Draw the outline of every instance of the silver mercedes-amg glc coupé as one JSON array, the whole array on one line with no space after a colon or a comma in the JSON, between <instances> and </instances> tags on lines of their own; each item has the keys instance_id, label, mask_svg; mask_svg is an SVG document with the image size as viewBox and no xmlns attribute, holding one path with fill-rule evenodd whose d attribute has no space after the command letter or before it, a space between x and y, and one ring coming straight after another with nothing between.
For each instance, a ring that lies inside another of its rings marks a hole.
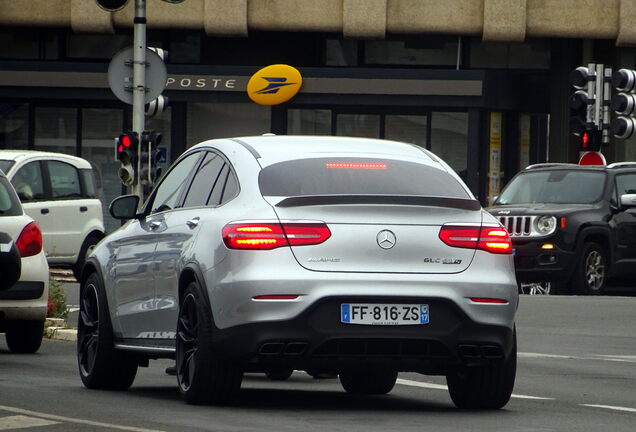
<instances>
[{"instance_id":1,"label":"silver mercedes-amg glc coup\u00e9","mask_svg":"<svg viewBox=\"0 0 636 432\"><path fill-rule=\"evenodd\" d=\"M263 372L280 379L299 369L314 374L337 374L344 389L350 393L383 394L393 389L399 371L445 376L453 403L462 408L500 408L509 401L516 373L515 315L518 297L508 232L479 203L453 170L442 160L422 147L398 142L356 137L267 136L208 140L188 149L169 169L139 211L136 195L121 196L111 203L111 215L128 222L104 239L88 259L82 272L77 347L80 377L88 388L125 389L132 384L138 368L157 358L176 358L177 384L187 403L225 403L238 393L244 372Z\"/></svg>"}]
</instances>

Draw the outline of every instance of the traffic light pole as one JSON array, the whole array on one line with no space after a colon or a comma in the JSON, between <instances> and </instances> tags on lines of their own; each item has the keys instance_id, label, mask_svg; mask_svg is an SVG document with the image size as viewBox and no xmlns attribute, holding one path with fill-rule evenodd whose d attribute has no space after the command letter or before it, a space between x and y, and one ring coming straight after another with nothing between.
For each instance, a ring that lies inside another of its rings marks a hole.
<instances>
[{"instance_id":1,"label":"traffic light pole","mask_svg":"<svg viewBox=\"0 0 636 432\"><path fill-rule=\"evenodd\" d=\"M132 122L133 130L140 138L145 128L145 98L146 88L145 84L146 64L146 0L135 0L134 35L133 62L133 89ZM143 188L140 176L142 166L141 153L141 145L139 145L139 152L137 160L138 166L136 171L137 173L132 193L140 197L140 203L144 201Z\"/></svg>"}]
</instances>

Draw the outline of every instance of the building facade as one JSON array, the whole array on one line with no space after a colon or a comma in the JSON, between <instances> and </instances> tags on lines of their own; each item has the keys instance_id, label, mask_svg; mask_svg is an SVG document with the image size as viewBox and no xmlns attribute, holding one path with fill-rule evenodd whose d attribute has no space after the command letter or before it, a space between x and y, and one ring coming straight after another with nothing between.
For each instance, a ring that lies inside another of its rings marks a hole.
<instances>
[{"instance_id":1,"label":"building facade","mask_svg":"<svg viewBox=\"0 0 636 432\"><path fill-rule=\"evenodd\" d=\"M423 146L442 156L460 174L484 204L521 168L536 161L575 162L578 158L578 144L568 131L570 86L568 75L573 68L594 61L615 67L634 68L636 59L636 2L629 0L186 0L179 4L147 0L148 45L169 50L167 86L163 93L171 100L167 111L146 120L146 128L162 131L167 163L196 142L211 138L269 133L365 136L400 140ZM134 0L119 12L101 10L94 0L0 0L0 148L41 149L78 155L94 162L101 169L105 204L124 191L117 176L114 138L131 127L131 107L115 98L108 85L108 63L117 52L133 43ZM304 82L299 94L284 104L269 106L253 104L246 92L247 81L256 71L271 64L288 64L300 70ZM630 141L614 140L604 151L609 161L636 160ZM112 230L118 225L107 217L107 227Z\"/></svg>"}]
</instances>

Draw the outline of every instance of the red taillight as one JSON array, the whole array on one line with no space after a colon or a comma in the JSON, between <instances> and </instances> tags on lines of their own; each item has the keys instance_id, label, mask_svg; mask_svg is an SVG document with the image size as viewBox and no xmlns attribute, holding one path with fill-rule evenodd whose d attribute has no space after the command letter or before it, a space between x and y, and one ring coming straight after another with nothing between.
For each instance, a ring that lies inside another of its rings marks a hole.
<instances>
[{"instance_id":1,"label":"red taillight","mask_svg":"<svg viewBox=\"0 0 636 432\"><path fill-rule=\"evenodd\" d=\"M289 245L293 246L312 245L322 243L330 237L331 233L327 225L321 222L316 223L310 222L286 222L282 224L267 222L262 223L256 222L249 223L232 223L225 226L222 231L223 240L228 248L233 249L262 250L268 250Z\"/></svg>"},{"instance_id":2,"label":"red taillight","mask_svg":"<svg viewBox=\"0 0 636 432\"><path fill-rule=\"evenodd\" d=\"M439 238L446 244L453 247L479 249L492 253L501 254L510 254L512 250L512 246L509 235L505 229L500 227L478 226L461 226L445 225L440 229Z\"/></svg>"},{"instance_id":3,"label":"red taillight","mask_svg":"<svg viewBox=\"0 0 636 432\"><path fill-rule=\"evenodd\" d=\"M24 258L38 254L42 249L42 237L41 230L35 222L31 222L23 229L16 242L20 255Z\"/></svg>"}]
</instances>

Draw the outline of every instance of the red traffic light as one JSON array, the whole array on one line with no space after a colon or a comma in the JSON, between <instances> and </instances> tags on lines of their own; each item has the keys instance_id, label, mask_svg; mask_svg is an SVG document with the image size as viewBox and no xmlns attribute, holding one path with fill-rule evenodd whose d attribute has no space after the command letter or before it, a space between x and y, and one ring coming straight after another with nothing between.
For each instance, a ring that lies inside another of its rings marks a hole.
<instances>
[{"instance_id":1,"label":"red traffic light","mask_svg":"<svg viewBox=\"0 0 636 432\"><path fill-rule=\"evenodd\" d=\"M581 137L581 148L582 150L586 150L588 149L589 141L590 137L588 132L584 132Z\"/></svg>"}]
</instances>

